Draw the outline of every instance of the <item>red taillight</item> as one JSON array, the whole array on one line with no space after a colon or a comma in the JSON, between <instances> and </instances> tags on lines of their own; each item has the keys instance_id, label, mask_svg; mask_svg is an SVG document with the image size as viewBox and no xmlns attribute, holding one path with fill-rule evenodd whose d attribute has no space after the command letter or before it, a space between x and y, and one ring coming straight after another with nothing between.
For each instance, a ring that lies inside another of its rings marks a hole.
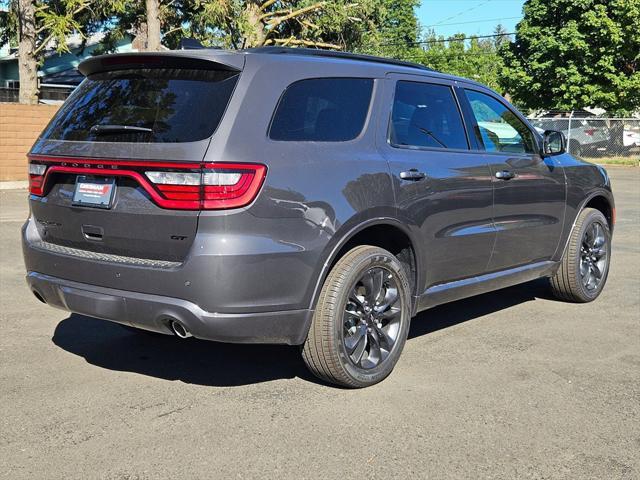
<instances>
[{"instance_id":1,"label":"red taillight","mask_svg":"<svg viewBox=\"0 0 640 480\"><path fill-rule=\"evenodd\" d=\"M137 181L156 203L162 208L195 210L204 209L226 209L243 207L251 203L257 195L265 178L267 169L265 165L242 163L205 163L133 161L129 160L123 161L51 157L30 155L30 194L44 196L48 177L56 173L81 174L99 176L129 177Z\"/></svg>"},{"instance_id":2,"label":"red taillight","mask_svg":"<svg viewBox=\"0 0 640 480\"><path fill-rule=\"evenodd\" d=\"M586 129L588 130L584 130L584 133L589 136L593 136L596 131L596 129Z\"/></svg>"},{"instance_id":3,"label":"red taillight","mask_svg":"<svg viewBox=\"0 0 640 480\"><path fill-rule=\"evenodd\" d=\"M43 193L44 178L47 167L47 165L42 163L29 163L29 190L32 194L41 196Z\"/></svg>"},{"instance_id":4,"label":"red taillight","mask_svg":"<svg viewBox=\"0 0 640 480\"><path fill-rule=\"evenodd\" d=\"M214 209L237 208L251 203L260 189L266 175L266 169L265 165L243 164L219 164L212 163L204 165L203 174L203 209Z\"/></svg>"}]
</instances>

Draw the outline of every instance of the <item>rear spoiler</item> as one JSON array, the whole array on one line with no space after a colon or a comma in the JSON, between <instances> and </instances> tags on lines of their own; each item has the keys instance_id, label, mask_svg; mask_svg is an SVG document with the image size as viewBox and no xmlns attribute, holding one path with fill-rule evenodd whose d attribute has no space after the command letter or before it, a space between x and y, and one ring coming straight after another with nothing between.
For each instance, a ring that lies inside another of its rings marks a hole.
<instances>
[{"instance_id":1,"label":"rear spoiler","mask_svg":"<svg viewBox=\"0 0 640 480\"><path fill-rule=\"evenodd\" d=\"M78 70L85 76L106 71L125 70L140 68L177 68L203 70L223 70L240 72L244 67L245 55L226 51L205 49L200 50L161 52L127 53L95 56L87 59L80 63Z\"/></svg>"}]
</instances>

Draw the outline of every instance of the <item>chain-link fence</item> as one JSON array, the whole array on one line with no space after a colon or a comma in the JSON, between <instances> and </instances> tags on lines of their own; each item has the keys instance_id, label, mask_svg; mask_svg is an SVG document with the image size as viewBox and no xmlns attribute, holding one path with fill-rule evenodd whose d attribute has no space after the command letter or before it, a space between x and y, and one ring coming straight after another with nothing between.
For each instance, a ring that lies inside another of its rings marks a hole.
<instances>
[{"instance_id":1,"label":"chain-link fence","mask_svg":"<svg viewBox=\"0 0 640 480\"><path fill-rule=\"evenodd\" d=\"M611 118L589 117L578 117L570 115L559 115L530 118L531 123L541 132L545 130L555 130L563 132L567 140L568 151L574 155L589 159L626 160L640 160L640 118Z\"/></svg>"}]
</instances>

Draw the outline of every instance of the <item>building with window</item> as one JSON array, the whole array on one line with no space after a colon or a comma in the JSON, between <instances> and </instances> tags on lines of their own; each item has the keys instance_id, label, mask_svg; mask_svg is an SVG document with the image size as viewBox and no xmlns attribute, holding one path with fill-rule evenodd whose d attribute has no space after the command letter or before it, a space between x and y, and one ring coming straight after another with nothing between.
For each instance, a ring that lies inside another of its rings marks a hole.
<instances>
[{"instance_id":1,"label":"building with window","mask_svg":"<svg viewBox=\"0 0 640 480\"><path fill-rule=\"evenodd\" d=\"M70 52L56 53L53 43L45 54L43 63L39 69L38 76L40 87L40 98L42 103L56 103L64 100L82 80L83 76L78 72L77 68L81 61L88 57L95 55L105 35L102 31L85 39L78 34L68 37L67 42ZM19 79L18 66L18 50L5 45L0 48L0 101L11 102L18 100ZM138 50L134 45L135 43L130 36L126 36L116 44L115 52L129 52Z\"/></svg>"}]
</instances>

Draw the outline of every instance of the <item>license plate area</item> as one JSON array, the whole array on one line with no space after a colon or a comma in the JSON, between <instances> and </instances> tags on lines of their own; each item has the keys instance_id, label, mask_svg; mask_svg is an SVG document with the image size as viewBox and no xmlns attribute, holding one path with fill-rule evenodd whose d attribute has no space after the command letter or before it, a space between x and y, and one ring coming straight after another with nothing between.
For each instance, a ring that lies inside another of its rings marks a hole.
<instances>
[{"instance_id":1,"label":"license plate area","mask_svg":"<svg viewBox=\"0 0 640 480\"><path fill-rule=\"evenodd\" d=\"M111 208L115 194L116 185L115 184L115 178L111 177L98 177L79 175L76 179L73 201L73 205L107 209Z\"/></svg>"}]
</instances>

